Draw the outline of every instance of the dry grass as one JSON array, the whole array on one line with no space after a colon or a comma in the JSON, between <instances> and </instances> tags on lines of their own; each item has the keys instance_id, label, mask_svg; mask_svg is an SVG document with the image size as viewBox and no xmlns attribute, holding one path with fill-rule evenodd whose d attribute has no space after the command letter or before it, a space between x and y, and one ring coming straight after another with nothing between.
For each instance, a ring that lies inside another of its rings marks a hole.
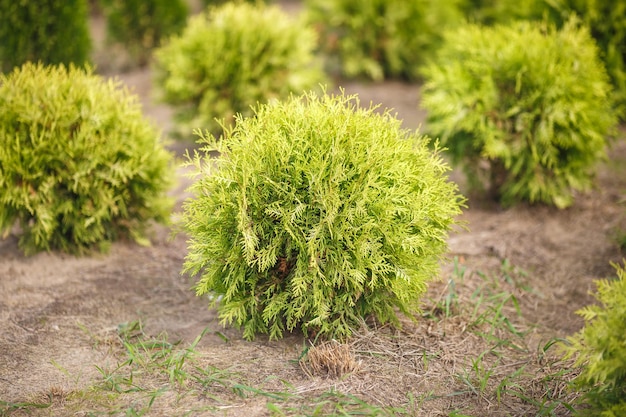
<instances>
[{"instance_id":1,"label":"dry grass","mask_svg":"<svg viewBox=\"0 0 626 417\"><path fill-rule=\"evenodd\" d=\"M92 348L104 352L107 359L97 365L100 376L89 383L81 382L74 386L55 386L18 404L6 404L0 415L53 415L90 410L95 414L158 415L182 415L185 409L193 415L243 415L245 410L257 410L248 415L388 415L443 416L466 415L481 416L570 415L576 394L567 390L568 381L574 376L569 363L561 363L555 341L544 336L539 328L526 321L518 299L524 297L524 273L511 271L508 264L497 265L489 272L472 271L458 259L446 268L447 280L432 283L424 300L423 313L414 321L404 319L400 329L371 322L363 323L349 342L325 341L314 344L297 335L276 343L273 348L301 342L304 347L299 360L283 361L270 361L272 353L257 350L267 342L223 341L225 349L203 344L204 332L189 344L170 341L166 335L149 336L140 321L127 323L103 334L91 334ZM254 355L248 350L256 345Z\"/></svg>"},{"instance_id":2,"label":"dry grass","mask_svg":"<svg viewBox=\"0 0 626 417\"><path fill-rule=\"evenodd\" d=\"M334 340L329 341L325 341L308 349L306 357L299 362L302 369L308 376L326 376L332 378L339 378L346 374L356 372L359 368L359 364L355 359L350 345L345 343L340 343Z\"/></svg>"},{"instance_id":3,"label":"dry grass","mask_svg":"<svg viewBox=\"0 0 626 417\"><path fill-rule=\"evenodd\" d=\"M517 300L525 293L518 279L525 278L519 270L516 277L510 277L509 265L505 263L495 277L476 271L459 271L459 264L453 265L449 281L432 283L421 315L416 322L405 320L400 330L387 326L363 325L348 344L325 342L310 349L301 365L308 375L335 378L334 388L365 398L373 405L401 408L411 415L453 415L460 410L469 415L491 416L512 415L568 415L576 394L567 390L568 381L574 376L569 363L562 362L554 340L542 334L541 329L526 321ZM353 372L356 363L359 372Z\"/></svg>"}]
</instances>

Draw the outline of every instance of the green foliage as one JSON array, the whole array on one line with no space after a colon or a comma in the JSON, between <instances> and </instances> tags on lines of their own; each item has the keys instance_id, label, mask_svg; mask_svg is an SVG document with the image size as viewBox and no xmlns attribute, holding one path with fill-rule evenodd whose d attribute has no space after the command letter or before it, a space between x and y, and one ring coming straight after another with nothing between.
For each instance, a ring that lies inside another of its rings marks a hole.
<instances>
[{"instance_id":1,"label":"green foliage","mask_svg":"<svg viewBox=\"0 0 626 417\"><path fill-rule=\"evenodd\" d=\"M220 132L220 124L214 119L222 119L228 126L233 120L236 113L251 114L251 107L257 103L286 97L291 93L299 93L316 86L325 79L320 67L315 65L313 52L316 44L315 33L300 22L291 18L275 6L270 6L229 3L217 8L211 8L202 14L191 18L185 31L155 52L159 84L163 88L165 101L177 107L177 117L183 130L191 132L192 128L207 128L213 133Z\"/></svg>"},{"instance_id":2,"label":"green foliage","mask_svg":"<svg viewBox=\"0 0 626 417\"><path fill-rule=\"evenodd\" d=\"M582 367L581 373L575 378L574 383L577 388L582 389L585 394L585 398L592 408L586 412L590 415L608 417L616 417L625 415L626 411L626 270L621 265L613 265L617 273L617 279L596 281L597 291L594 295L600 304L588 306L578 311L579 315L585 319L585 325L581 331L574 336L568 338L570 343L566 348L567 356L576 356L576 365Z\"/></svg>"},{"instance_id":3,"label":"green foliage","mask_svg":"<svg viewBox=\"0 0 626 417\"><path fill-rule=\"evenodd\" d=\"M204 134L205 151L218 150L221 156L215 161L197 154L191 161L199 178L192 187L195 197L184 204L184 221L190 240L184 271L200 275L196 290L199 295L211 293L223 322L244 327L244 337L250 339L258 333L269 333L271 338L280 338L284 331L300 327L303 331L341 339L347 338L364 316L373 315L383 322L398 323L394 307L409 316L418 309L418 302L427 282L437 274L440 260L447 248L447 234L462 203L455 184L448 182L445 173L448 169L437 151L430 151L427 138L400 129L400 122L387 112L380 114L373 108L358 108L358 97L306 95L259 106L252 118L238 117L235 127L226 131L222 142Z\"/></svg>"},{"instance_id":4,"label":"green foliage","mask_svg":"<svg viewBox=\"0 0 626 417\"><path fill-rule=\"evenodd\" d=\"M30 0L26 1L0 0L0 72L10 72L14 68L28 61L40 61L46 64L75 64L81 66L88 62L91 44L88 26L88 8L86 0Z\"/></svg>"},{"instance_id":5,"label":"green foliage","mask_svg":"<svg viewBox=\"0 0 626 417\"><path fill-rule=\"evenodd\" d=\"M541 0L536 0L540 4L535 13L536 17L547 16L558 25L562 26L567 22L571 14L574 13L579 16L582 22L589 27L591 34L600 48L600 55L614 86L618 112L622 118L626 117L626 0L601 1L597 0L561 0L557 1Z\"/></svg>"},{"instance_id":6,"label":"green foliage","mask_svg":"<svg viewBox=\"0 0 626 417\"><path fill-rule=\"evenodd\" d=\"M540 4L543 4L544 0L462 0L462 10L468 21L474 23L478 23L486 25L509 23L515 20L524 19L528 18L536 13Z\"/></svg>"},{"instance_id":7,"label":"green foliage","mask_svg":"<svg viewBox=\"0 0 626 417\"><path fill-rule=\"evenodd\" d=\"M517 19L546 20L560 28L566 25L573 13L589 28L592 36L600 48L600 56L606 68L615 89L615 105L621 117L626 117L626 0L601 1L597 0L464 0L463 9L469 21L488 25L507 23Z\"/></svg>"},{"instance_id":8,"label":"green foliage","mask_svg":"<svg viewBox=\"0 0 626 417\"><path fill-rule=\"evenodd\" d=\"M204 8L210 7L213 6L219 6L229 2L235 2L240 1L238 2L259 3L268 3L268 0L202 0L202 4Z\"/></svg>"},{"instance_id":9,"label":"green foliage","mask_svg":"<svg viewBox=\"0 0 626 417\"><path fill-rule=\"evenodd\" d=\"M109 42L122 44L128 51L133 59L141 66L147 65L153 49L159 46L164 39L173 34L179 33L185 25L188 12L187 3L183 0L101 0L101 4L107 20L107 34Z\"/></svg>"},{"instance_id":10,"label":"green foliage","mask_svg":"<svg viewBox=\"0 0 626 417\"><path fill-rule=\"evenodd\" d=\"M103 80L90 71L73 67L36 65L29 63L0 78L0 232L10 230L17 220L21 228L20 246L26 253L54 249L79 253L95 245L103 246L110 241L129 235L141 243L145 242L144 233L148 220L167 221L171 202L163 195L169 186L171 156L158 142L159 132L143 118L138 100L117 82Z\"/></svg>"},{"instance_id":11,"label":"green foliage","mask_svg":"<svg viewBox=\"0 0 626 417\"><path fill-rule=\"evenodd\" d=\"M416 79L418 66L424 63L441 44L443 28L453 27L461 22L462 16L456 0L306 0L305 8L309 21L316 26L321 35L321 48L330 57L337 58L342 75L352 78L362 76L376 80L392 77Z\"/></svg>"},{"instance_id":12,"label":"green foliage","mask_svg":"<svg viewBox=\"0 0 626 417\"><path fill-rule=\"evenodd\" d=\"M612 111L608 78L597 55L597 48L586 30L572 20L559 31L537 23L519 22L511 26L484 27L469 25L447 34L446 42L437 55L437 61L423 70L426 80L422 93L422 105L427 109L429 133L442 139L443 143L450 148L454 163L462 162L471 184L478 188L485 186L506 205L522 201L543 202L565 208L573 202L572 190L583 190L591 186L594 164L605 155L606 136L616 124L616 114Z\"/></svg>"}]
</instances>

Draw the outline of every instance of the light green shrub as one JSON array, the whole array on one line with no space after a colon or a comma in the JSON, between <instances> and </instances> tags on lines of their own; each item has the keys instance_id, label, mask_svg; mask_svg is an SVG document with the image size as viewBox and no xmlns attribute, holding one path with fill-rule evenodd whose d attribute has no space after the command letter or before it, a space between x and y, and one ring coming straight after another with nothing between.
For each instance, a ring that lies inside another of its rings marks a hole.
<instances>
[{"instance_id":1,"label":"light green shrub","mask_svg":"<svg viewBox=\"0 0 626 417\"><path fill-rule=\"evenodd\" d=\"M365 77L375 80L386 78L416 79L418 75L417 68L428 59L441 43L443 30L447 27L454 27L462 22L462 16L456 0L305 0L305 9L308 21L316 27L321 35L321 49L329 58L330 68L334 59L342 75L349 78L358 77Z\"/></svg>"},{"instance_id":2,"label":"light green shrub","mask_svg":"<svg viewBox=\"0 0 626 417\"><path fill-rule=\"evenodd\" d=\"M547 17L559 27L565 25L573 12L580 18L581 22L589 27L592 36L600 47L600 54L615 89L615 99L618 112L622 119L626 117L626 0L601 1L597 0L561 0L557 1L543 0L535 0L537 4L534 11L534 18L542 18Z\"/></svg>"},{"instance_id":3,"label":"light green shrub","mask_svg":"<svg viewBox=\"0 0 626 417\"><path fill-rule=\"evenodd\" d=\"M465 0L463 9L469 21L484 24L496 24L509 23L515 19L544 20L554 24L559 28L565 26L573 14L577 15L581 22L589 27L592 36L600 48L600 56L606 67L615 90L615 105L618 113L622 118L626 117L626 0L599 1L595 0Z\"/></svg>"},{"instance_id":4,"label":"light green shrub","mask_svg":"<svg viewBox=\"0 0 626 417\"><path fill-rule=\"evenodd\" d=\"M359 108L356 96L307 95L257 107L253 118L238 117L236 126L218 143L214 137L204 135L205 151L217 149L221 156L213 161L208 155L196 155L192 162L199 178L191 188L195 196L184 204L184 224L190 240L184 271L200 275L196 290L198 295L212 293L223 323L233 323L244 328L244 337L251 339L258 333L269 333L271 338L280 338L284 331L299 328L308 333L343 339L348 337L361 318L372 315L384 322L398 323L395 307L409 316L417 310L419 298L438 271L439 263L447 248L447 234L462 203L455 184L448 182L445 174L448 169L437 151L428 149L428 138L401 129L399 121L386 112L381 115L372 108Z\"/></svg>"},{"instance_id":5,"label":"light green shrub","mask_svg":"<svg viewBox=\"0 0 626 417\"><path fill-rule=\"evenodd\" d=\"M597 291L594 295L600 304L588 306L578 311L579 315L585 319L585 325L581 331L568 339L570 343L565 348L568 356L576 356L576 366L581 367L581 372L574 380L574 386L584 393L585 402L592 406L579 414L607 417L617 417L625 415L626 411L626 270L621 265L614 265L618 279L597 281Z\"/></svg>"},{"instance_id":6,"label":"light green shrub","mask_svg":"<svg viewBox=\"0 0 626 417\"><path fill-rule=\"evenodd\" d=\"M229 2L235 2L240 1L238 2L259 3L269 3L272 1L268 0L202 0L202 4L204 8L210 7L219 6Z\"/></svg>"},{"instance_id":7,"label":"light green shrub","mask_svg":"<svg viewBox=\"0 0 626 417\"><path fill-rule=\"evenodd\" d=\"M291 18L275 6L252 5L245 3L229 3L191 18L184 32L156 51L157 82L162 87L165 101L177 107L176 115L182 131L191 132L193 128L205 128L216 134L220 131L220 125L215 119L223 120L227 125L233 122L235 113L251 114L251 106L271 100L285 98L291 93L300 93L325 81L321 67L316 64L313 52L316 44L316 38L313 30L302 25L300 21Z\"/></svg>"},{"instance_id":8,"label":"light green shrub","mask_svg":"<svg viewBox=\"0 0 626 417\"><path fill-rule=\"evenodd\" d=\"M462 0L462 9L464 14L469 22L487 25L502 24L509 23L516 20L533 18L541 15L540 10L544 4L544 0Z\"/></svg>"},{"instance_id":9,"label":"light green shrub","mask_svg":"<svg viewBox=\"0 0 626 417\"><path fill-rule=\"evenodd\" d=\"M39 62L46 64L75 64L81 66L88 62L91 48L91 42L88 25L88 8L86 0L30 0L26 1L6 0L0 0L0 71L8 72L28 61Z\"/></svg>"},{"instance_id":10,"label":"light green shrub","mask_svg":"<svg viewBox=\"0 0 626 417\"><path fill-rule=\"evenodd\" d=\"M565 208L573 202L573 190L585 190L591 185L595 163L605 156L605 139L617 120L611 106L608 77L597 55L597 49L588 32L571 21L559 31L536 23L522 22L509 26L482 27L469 25L447 34L444 46L439 50L436 61L423 71L426 79L422 94L422 105L428 112L428 132L443 142L450 150L454 163L461 163L472 185L487 188L506 205L521 201L542 202Z\"/></svg>"},{"instance_id":11,"label":"light green shrub","mask_svg":"<svg viewBox=\"0 0 626 417\"><path fill-rule=\"evenodd\" d=\"M171 157L158 141L158 131L143 118L138 100L117 82L103 80L89 70L29 64L0 77L0 233L9 231L18 221L21 232L19 244L25 253L54 249L75 253L80 253L95 246L105 249L108 242L128 236L145 243L145 231L149 221L167 221L171 204L164 194L173 175L169 165Z\"/></svg>"},{"instance_id":12,"label":"light green shrub","mask_svg":"<svg viewBox=\"0 0 626 417\"><path fill-rule=\"evenodd\" d=\"M122 45L128 52L137 65L144 66L149 62L153 49L157 47L169 36L180 32L185 27L188 11L187 3L183 0L100 0L107 22L107 35L109 43Z\"/></svg>"}]
</instances>

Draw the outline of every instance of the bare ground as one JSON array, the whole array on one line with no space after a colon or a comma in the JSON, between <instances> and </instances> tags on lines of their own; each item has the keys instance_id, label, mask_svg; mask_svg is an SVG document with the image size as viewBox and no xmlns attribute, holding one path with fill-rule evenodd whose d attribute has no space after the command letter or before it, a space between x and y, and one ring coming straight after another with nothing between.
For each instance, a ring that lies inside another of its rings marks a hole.
<instances>
[{"instance_id":1,"label":"bare ground","mask_svg":"<svg viewBox=\"0 0 626 417\"><path fill-rule=\"evenodd\" d=\"M227 370L250 386L269 392L290 391L300 397L282 402L296 405L334 390L355 395L373 405L404 407L410 415L426 416L451 415L460 410L474 416L515 416L536 415L541 401L569 401L576 398L554 374L567 371L569 363L560 361L555 349L543 349L552 339L565 337L577 331L583 323L574 312L594 300L589 294L594 280L615 275L609 263L620 261L623 256L615 239L618 230L626 229L624 198L626 194L626 145L623 132L612 146L609 160L601 165L594 191L578 195L572 208L561 210L540 206L522 206L505 210L473 198L461 218L469 228L450 235L450 260L443 265L440 279L432 283L424 302L424 313L416 323L405 320L401 330L373 325L360 329L349 345L349 358L339 362L353 364L352 371L338 378L322 374L311 361L297 362L309 343L301 334L292 334L276 342L260 336L253 342L244 341L239 330L220 325L214 311L191 291L192 281L180 273L186 252L185 235L172 236L168 227L155 226L152 247L141 247L127 241L114 244L109 254L75 257L59 253L41 253L27 258L19 252L14 234L0 240L0 401L0 415L108 415L101 402L87 395L104 380L100 369L113 369L122 362L123 349L118 334L124 323L142 322L145 335L167 334L168 340L182 340L182 346L193 342L205 328L209 330L195 347L199 363ZM185 395L185 386L164 393L148 408L147 415L201 415L270 416L267 403L279 401L263 395L236 395L236 391L215 387L201 394ZM362 103L374 102L395 109L407 128L417 128L425 116L419 108L419 86L394 82L373 84L344 82L347 93L360 93ZM149 70L138 70L118 75L141 96L146 114L167 131L172 126L170 109L154 101ZM492 307L498 324L473 321L472 310L488 304L479 294L496 301L498 293L509 296L499 311ZM493 374L482 391L476 365L478 356ZM181 203L188 181L181 173L179 186L171 192ZM505 379L520 368L518 383L527 399L515 394L514 383ZM555 405L553 415L570 415L566 408ZM497 387L502 385L512 388L497 399ZM506 329L507 321L524 336L518 337ZM172 147L179 155L188 144L177 143ZM125 415L119 404L109 414ZM453 171L452 178L462 183L462 175ZM48 408L37 408L32 404L48 404ZM154 388L162 381L155 376Z\"/></svg>"}]
</instances>

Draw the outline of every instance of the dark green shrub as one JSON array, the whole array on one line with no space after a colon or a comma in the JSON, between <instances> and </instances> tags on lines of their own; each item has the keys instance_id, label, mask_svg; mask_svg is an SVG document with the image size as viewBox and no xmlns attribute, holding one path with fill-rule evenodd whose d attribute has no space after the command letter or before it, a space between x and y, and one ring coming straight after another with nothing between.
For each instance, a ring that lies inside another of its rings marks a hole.
<instances>
[{"instance_id":1,"label":"dark green shrub","mask_svg":"<svg viewBox=\"0 0 626 417\"><path fill-rule=\"evenodd\" d=\"M362 76L376 80L393 77L412 79L417 77L417 67L425 62L440 45L444 28L457 26L463 20L456 0L305 0L305 10L309 20L318 30L321 35L321 49L329 58L330 63L335 58L341 74L349 78Z\"/></svg>"},{"instance_id":2,"label":"dark green shrub","mask_svg":"<svg viewBox=\"0 0 626 417\"><path fill-rule=\"evenodd\" d=\"M309 93L301 97L259 106L253 118L238 117L236 126L218 143L214 137L204 136L205 150L218 149L221 156L215 161L199 154L192 160L200 177L191 189L196 195L184 205L184 221L190 240L184 271L200 275L196 288L198 294L213 293L223 323L233 323L244 328L244 337L252 338L258 333L269 333L271 338L280 338L284 331L296 328L328 337L346 338L363 317L373 315L383 322L398 323L394 307L409 316L418 309L419 298L438 271L440 261L447 247L447 234L462 203L455 184L448 182L445 173L448 169L437 152L429 150L427 138L400 129L400 122L388 113L378 114L374 108L361 109L355 96L319 96Z\"/></svg>"},{"instance_id":3,"label":"dark green shrub","mask_svg":"<svg viewBox=\"0 0 626 417\"><path fill-rule=\"evenodd\" d=\"M617 280L602 280L597 282L597 291L594 295L600 304L586 307L576 312L585 319L585 324L582 330L574 336L568 338L570 343L565 348L568 356L576 356L576 366L581 367L582 371L574 380L574 386L584 393L585 402L591 405L591 409L585 410L581 414L593 416L618 417L626 415L626 271L621 265L614 265L617 272Z\"/></svg>"},{"instance_id":4,"label":"dark green shrub","mask_svg":"<svg viewBox=\"0 0 626 417\"><path fill-rule=\"evenodd\" d=\"M52 249L78 253L97 245L105 250L107 242L129 236L141 243L146 241L144 233L149 220L167 221L171 204L163 194L168 189L172 172L169 165L171 156L158 142L159 132L143 118L137 98L121 87L119 82L105 81L92 74L91 70L27 64L0 78L0 232L10 230L18 221L22 233L18 244L27 253Z\"/></svg>"},{"instance_id":5,"label":"dark green shrub","mask_svg":"<svg viewBox=\"0 0 626 417\"><path fill-rule=\"evenodd\" d=\"M188 25L180 36L174 37L155 53L158 76L157 80L164 92L164 101L177 106L177 118L182 128L190 133L193 128L206 128L215 133L220 132L220 125L215 119L223 119L227 125L232 122L236 113L251 114L250 107L260 102L287 97L291 93L298 93L314 87L325 80L322 70L315 62L313 53L316 43L315 33L274 6L229 3L217 8L211 8L205 13L191 18Z\"/></svg>"},{"instance_id":6,"label":"dark green shrub","mask_svg":"<svg viewBox=\"0 0 626 417\"><path fill-rule=\"evenodd\" d=\"M91 42L88 26L88 8L86 0L30 0L26 1L6 0L0 0L0 70L5 73L28 61L36 62L40 61L46 64L72 63L81 66L88 62L91 48Z\"/></svg>"},{"instance_id":7,"label":"dark green shrub","mask_svg":"<svg viewBox=\"0 0 626 417\"><path fill-rule=\"evenodd\" d=\"M160 46L163 40L169 36L181 32L185 25L188 13L187 3L183 0L100 0L107 20L107 36L110 43L116 43L122 45L129 53L131 57L138 65L143 66L147 64L154 48Z\"/></svg>"},{"instance_id":8,"label":"dark green shrub","mask_svg":"<svg viewBox=\"0 0 626 417\"><path fill-rule=\"evenodd\" d=\"M522 22L509 26L482 27L469 25L447 34L444 46L438 51L436 63L429 65L424 71L426 81L422 93L422 105L428 112L428 133L440 138L450 150L454 163L462 163L472 186L485 186L506 205L522 200L552 204L564 208L572 203L574 190L584 190L591 185L594 164L605 155L605 137L617 120L611 106L608 77L597 55L597 47L587 32L572 21L558 31L536 23Z\"/></svg>"}]
</instances>

